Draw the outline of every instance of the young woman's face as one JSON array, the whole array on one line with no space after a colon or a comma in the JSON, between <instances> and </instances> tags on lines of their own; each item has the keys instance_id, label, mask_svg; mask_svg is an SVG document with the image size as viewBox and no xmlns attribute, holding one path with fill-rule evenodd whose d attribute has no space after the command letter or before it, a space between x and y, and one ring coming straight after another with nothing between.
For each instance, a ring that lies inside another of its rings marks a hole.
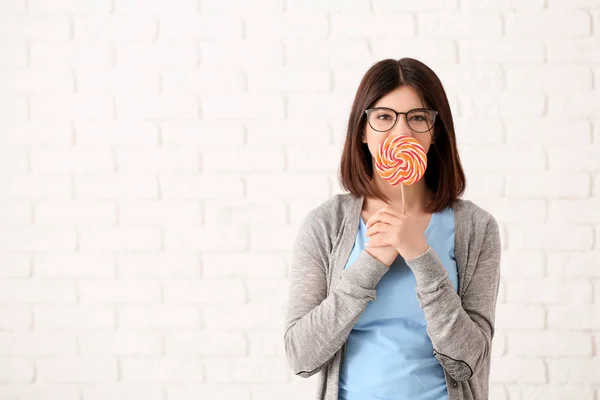
<instances>
[{"instance_id":1,"label":"young woman's face","mask_svg":"<svg viewBox=\"0 0 600 400\"><path fill-rule=\"evenodd\" d=\"M367 143L370 152L373 158L377 153L380 145L389 135L403 135L412 137L419 141L424 148L427 154L432 141L434 130L433 126L428 132L422 133L418 133L413 130L407 125L407 121L404 115L398 115L398 119L392 129L382 132L373 129L367 121L362 139L362 143ZM398 112L406 112L410 110L421 108L431 108L422 103L417 91L410 86L405 85L389 93L378 100L371 108L380 107L384 107L389 108ZM385 114L378 118L385 119Z\"/></svg>"}]
</instances>

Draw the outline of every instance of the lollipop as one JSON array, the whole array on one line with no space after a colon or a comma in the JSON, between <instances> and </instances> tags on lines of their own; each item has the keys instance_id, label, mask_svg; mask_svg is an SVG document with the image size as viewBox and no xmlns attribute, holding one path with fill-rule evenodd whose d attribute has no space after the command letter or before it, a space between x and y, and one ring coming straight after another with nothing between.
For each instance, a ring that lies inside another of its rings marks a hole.
<instances>
[{"instance_id":1,"label":"lollipop","mask_svg":"<svg viewBox=\"0 0 600 400\"><path fill-rule=\"evenodd\" d=\"M411 185L419 181L422 177L426 169L427 163L427 159L425 151L421 144L415 138L399 135L401 136L388 136L381 144L375 161L378 174L383 178L389 181L391 185L396 185L400 182L407 186Z\"/></svg>"}]
</instances>

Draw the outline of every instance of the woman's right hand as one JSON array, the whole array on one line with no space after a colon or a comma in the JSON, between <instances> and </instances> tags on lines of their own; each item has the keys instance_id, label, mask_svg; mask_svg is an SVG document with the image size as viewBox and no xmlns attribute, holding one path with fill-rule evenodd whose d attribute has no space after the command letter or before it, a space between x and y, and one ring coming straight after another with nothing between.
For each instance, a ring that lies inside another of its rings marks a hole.
<instances>
[{"instance_id":1,"label":"woman's right hand","mask_svg":"<svg viewBox=\"0 0 600 400\"><path fill-rule=\"evenodd\" d=\"M392 264L399 254L395 247L390 245L385 246L377 247L372 248L370 247L365 247L365 251L373 257L382 263L389 267Z\"/></svg>"}]
</instances>

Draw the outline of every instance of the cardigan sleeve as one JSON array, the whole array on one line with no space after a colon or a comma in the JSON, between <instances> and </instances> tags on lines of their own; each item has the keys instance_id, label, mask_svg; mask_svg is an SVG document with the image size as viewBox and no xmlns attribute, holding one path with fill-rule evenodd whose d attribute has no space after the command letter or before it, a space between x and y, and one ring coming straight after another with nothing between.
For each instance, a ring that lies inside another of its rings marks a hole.
<instances>
[{"instance_id":1,"label":"cardigan sleeve","mask_svg":"<svg viewBox=\"0 0 600 400\"><path fill-rule=\"evenodd\" d=\"M423 254L407 263L415 275L417 283L417 296L421 307L424 311L428 334L432 342L435 356L446 371L457 381L467 381L489 360L491 353L491 344L494 333L495 312L500 280L500 260L501 246L498 223L490 214L485 228L478 255L476 251L476 265L461 298L454 290L447 271L442 264L438 255L431 247Z\"/></svg>"},{"instance_id":2,"label":"cardigan sleeve","mask_svg":"<svg viewBox=\"0 0 600 400\"><path fill-rule=\"evenodd\" d=\"M376 285L390 268L363 250L352 264L343 271L338 282L333 282L327 296L327 266L330 262L326 236L327 232L319 217L309 214L302 223L293 246L284 339L286 356L295 374L301 377L310 377L322 369L334 356L346 341L351 330L369 303L376 299Z\"/></svg>"}]
</instances>

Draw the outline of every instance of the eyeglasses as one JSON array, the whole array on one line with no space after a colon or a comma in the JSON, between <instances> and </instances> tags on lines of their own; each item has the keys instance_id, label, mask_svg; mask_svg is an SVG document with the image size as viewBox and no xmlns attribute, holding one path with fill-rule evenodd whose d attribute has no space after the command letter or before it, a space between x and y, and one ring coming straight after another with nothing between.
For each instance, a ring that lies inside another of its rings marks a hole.
<instances>
[{"instance_id":1,"label":"eyeglasses","mask_svg":"<svg viewBox=\"0 0 600 400\"><path fill-rule=\"evenodd\" d=\"M418 133L424 133L429 131L433 127L438 111L421 108L413 109L406 112L397 112L389 108L383 107L369 108L365 112L367 115L368 122L372 129L379 132L384 132L392 129L398 121L398 115L403 114L410 129Z\"/></svg>"}]
</instances>

